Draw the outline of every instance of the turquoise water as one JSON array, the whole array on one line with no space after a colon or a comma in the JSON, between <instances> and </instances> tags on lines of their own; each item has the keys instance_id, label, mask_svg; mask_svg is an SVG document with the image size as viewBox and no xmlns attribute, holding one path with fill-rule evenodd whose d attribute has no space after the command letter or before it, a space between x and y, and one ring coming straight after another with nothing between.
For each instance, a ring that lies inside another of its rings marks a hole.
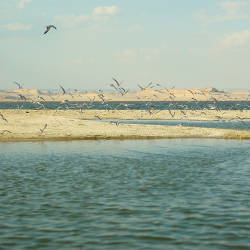
<instances>
[{"instance_id":1,"label":"turquoise water","mask_svg":"<svg viewBox=\"0 0 250 250\"><path fill-rule=\"evenodd\" d=\"M250 241L250 141L183 139L171 140L150 140L55 142L0 143L0 249L249 249Z\"/></svg>"},{"instance_id":2,"label":"turquoise water","mask_svg":"<svg viewBox=\"0 0 250 250\"><path fill-rule=\"evenodd\" d=\"M210 128L218 128L229 129L246 130L250 130L250 120L241 120L227 121L223 120L219 121L202 121L182 120L119 120L115 119L109 120L100 120L94 119L100 122L111 122L117 121L122 124L133 124L154 125L158 125L179 126L197 127Z\"/></svg>"}]
</instances>

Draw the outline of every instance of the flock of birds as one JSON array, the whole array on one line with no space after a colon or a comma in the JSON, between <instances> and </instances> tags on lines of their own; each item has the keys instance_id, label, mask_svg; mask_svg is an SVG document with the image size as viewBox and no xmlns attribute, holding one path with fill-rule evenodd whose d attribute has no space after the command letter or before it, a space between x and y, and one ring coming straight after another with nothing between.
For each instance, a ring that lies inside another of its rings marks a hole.
<instances>
[{"instance_id":1,"label":"flock of birds","mask_svg":"<svg viewBox=\"0 0 250 250\"><path fill-rule=\"evenodd\" d=\"M114 107L113 107L108 99L106 99L104 91L100 89L96 92L96 96L89 98L89 101L81 102L74 102L74 95L79 92L75 88L73 93L65 89L62 85L58 85L61 91L62 96L70 95L72 98L71 102L66 98L61 101L57 103L56 109L79 109L79 112L82 114L84 109L92 109L95 107L96 103L100 103L105 110L109 110L130 109L129 105L134 105L125 102L121 102ZM187 110L191 108L187 104L175 101L176 96L173 90L175 89L174 85L171 89L165 88L159 84L154 84L151 82L144 86L138 84L138 88L142 91L150 89L160 93L168 93L168 97L171 101L168 100L167 109L171 117L175 119L176 114L175 110L180 110L183 117L187 118ZM46 106L49 106L49 101L45 100L45 98L38 95L36 99L32 99L28 96L21 94L17 94L21 101L23 106L26 103L30 103L38 105L36 109L46 109ZM202 91L198 94L206 96L210 102L210 109L218 112L218 115L215 116L216 119L223 121L222 111L220 107L219 102L211 93L203 92ZM109 85L115 92L122 96L126 95L130 91L124 87L121 82L114 78L112 78L113 82ZM157 114L165 109L158 109L155 103L156 99L152 100L152 99L144 102L147 112L151 115ZM199 101L196 93L188 88L187 92L191 94L192 98L192 103L199 105ZM46 130L48 128L48 124L46 124L39 130L42 135ZM15 81L14 83L20 91L24 88L20 83ZM8 121L4 115L0 111L0 117L4 122L8 123ZM245 122L243 118L239 116L236 116L236 119L245 124ZM13 132L7 130L2 130L0 133L2 135ZM120 121L109 121L119 127ZM96 119L100 120L104 119L99 115L95 115ZM206 110L201 110L200 115L206 115ZM48 96L52 98L51 101L55 101L53 96ZM244 111L239 107L237 108L241 111ZM50 30L47 28L46 33ZM142 97L138 96L138 100ZM157 98L157 95L152 96ZM197 109L194 107L193 111Z\"/></svg>"},{"instance_id":2,"label":"flock of birds","mask_svg":"<svg viewBox=\"0 0 250 250\"><path fill-rule=\"evenodd\" d=\"M142 91L152 89L160 93L168 93L168 101L172 101L168 106L168 111L170 115L174 120L176 114L173 110L179 109L183 116L188 116L186 111L188 107L186 104L177 103L175 99L176 97L174 91L175 87L169 88L164 87L159 84L153 84L153 81L144 86L137 84L138 88ZM96 102L100 102L106 110L117 109L121 106L126 107L129 105L122 102L114 108L110 106L109 100L106 99L105 94L103 90L99 89L96 94L98 99L96 101L95 96L87 102L72 104L71 105L77 105L73 108L79 108L80 112L83 113L83 109L91 109ZM19 93L18 96L23 103L30 102L39 106L38 107L42 109L46 109L46 104L47 102L43 96L39 96L34 100L24 95ZM119 94L122 96L126 95L129 91L128 89L124 88L121 82L114 78L112 78L113 82L109 86L112 88L114 92ZM154 104L157 99L157 94L153 95L154 100L150 100L146 101L145 105L147 112L151 115L156 114L162 110L156 109ZM221 112L221 109L219 108L218 101L215 96L210 94L207 99L212 103L210 107L218 112ZM57 108L58 109L62 108L67 109L72 108L72 106L70 107L70 101L65 98L60 103ZM79 91L75 88L74 93L65 90L65 88L61 85L59 85L63 95L67 94L71 96L73 101L75 94ZM192 101L198 104L199 102L195 92L190 89L186 91L192 95ZM53 25L48 25L45 30L43 34L47 34L51 29L57 30L57 27ZM45 124L41 129L40 127L40 133L43 134L47 128L49 124ZM24 88L19 82L13 81L19 90ZM0 111L0 117L4 122L8 123L8 121L4 115ZM0 134L3 135L7 133L13 133L8 130L2 130ZM223 117L220 115L214 116L219 120L223 120ZM110 121L117 126L121 123L118 121ZM95 118L99 120L103 120L99 115L95 115ZM205 96L209 94L201 91L202 92L198 93ZM236 118L243 122L244 122L241 117L237 116ZM51 97L51 101L55 101L52 95L48 95ZM206 115L206 111L202 111L201 114ZM138 95L137 98L139 100L142 98Z\"/></svg>"}]
</instances>

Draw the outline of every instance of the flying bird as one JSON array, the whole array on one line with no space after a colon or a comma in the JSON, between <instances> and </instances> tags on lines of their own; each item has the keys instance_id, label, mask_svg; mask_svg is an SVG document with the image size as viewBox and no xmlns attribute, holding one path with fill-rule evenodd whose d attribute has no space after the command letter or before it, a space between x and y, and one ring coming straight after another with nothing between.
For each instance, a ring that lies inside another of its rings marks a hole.
<instances>
[{"instance_id":1,"label":"flying bird","mask_svg":"<svg viewBox=\"0 0 250 250\"><path fill-rule=\"evenodd\" d=\"M16 84L18 88L18 89L22 89L22 88L21 84L15 81L14 80L14 84Z\"/></svg>"},{"instance_id":2,"label":"flying bird","mask_svg":"<svg viewBox=\"0 0 250 250\"><path fill-rule=\"evenodd\" d=\"M115 83L116 83L119 88L121 84L118 82L119 81L114 78L113 79L112 77L113 81L115 81Z\"/></svg>"},{"instance_id":3,"label":"flying bird","mask_svg":"<svg viewBox=\"0 0 250 250\"><path fill-rule=\"evenodd\" d=\"M100 120L102 120L102 118L100 116L96 115L94 116Z\"/></svg>"},{"instance_id":4,"label":"flying bird","mask_svg":"<svg viewBox=\"0 0 250 250\"><path fill-rule=\"evenodd\" d=\"M116 124L114 125L119 126L120 122L118 121L110 121L111 124Z\"/></svg>"},{"instance_id":5,"label":"flying bird","mask_svg":"<svg viewBox=\"0 0 250 250\"><path fill-rule=\"evenodd\" d=\"M17 95L21 98L20 99L25 101L26 103L27 99L24 95L20 94Z\"/></svg>"},{"instance_id":6,"label":"flying bird","mask_svg":"<svg viewBox=\"0 0 250 250\"><path fill-rule=\"evenodd\" d=\"M137 85L141 90L141 91L145 90L149 88L153 88L152 84L154 83L151 82L144 87L138 84Z\"/></svg>"},{"instance_id":7,"label":"flying bird","mask_svg":"<svg viewBox=\"0 0 250 250\"><path fill-rule=\"evenodd\" d=\"M8 123L8 121L1 112L0 115L1 119Z\"/></svg>"},{"instance_id":8,"label":"flying bird","mask_svg":"<svg viewBox=\"0 0 250 250\"><path fill-rule=\"evenodd\" d=\"M42 34L45 34L49 32L51 28L58 29L53 25L50 25L46 26L46 29L44 33Z\"/></svg>"},{"instance_id":9,"label":"flying bird","mask_svg":"<svg viewBox=\"0 0 250 250\"><path fill-rule=\"evenodd\" d=\"M40 129L40 132L43 133L47 127L47 125L46 123L42 129Z\"/></svg>"},{"instance_id":10,"label":"flying bird","mask_svg":"<svg viewBox=\"0 0 250 250\"><path fill-rule=\"evenodd\" d=\"M13 133L11 131L7 130L3 130L3 132L2 130L0 134L3 135L6 133Z\"/></svg>"},{"instance_id":11,"label":"flying bird","mask_svg":"<svg viewBox=\"0 0 250 250\"><path fill-rule=\"evenodd\" d=\"M64 88L60 85L59 85L61 89L63 92L63 94L66 94L66 92Z\"/></svg>"},{"instance_id":12,"label":"flying bird","mask_svg":"<svg viewBox=\"0 0 250 250\"><path fill-rule=\"evenodd\" d=\"M168 110L169 112L173 119L175 115L175 111L173 114L169 108Z\"/></svg>"},{"instance_id":13,"label":"flying bird","mask_svg":"<svg viewBox=\"0 0 250 250\"><path fill-rule=\"evenodd\" d=\"M43 97L39 96L38 97L38 98L44 101L45 103L46 101Z\"/></svg>"},{"instance_id":14,"label":"flying bird","mask_svg":"<svg viewBox=\"0 0 250 250\"><path fill-rule=\"evenodd\" d=\"M188 89L187 91L189 91L194 97L194 95L193 91Z\"/></svg>"},{"instance_id":15,"label":"flying bird","mask_svg":"<svg viewBox=\"0 0 250 250\"><path fill-rule=\"evenodd\" d=\"M109 85L112 87L117 91L119 91L117 87L113 84L113 83Z\"/></svg>"}]
</instances>

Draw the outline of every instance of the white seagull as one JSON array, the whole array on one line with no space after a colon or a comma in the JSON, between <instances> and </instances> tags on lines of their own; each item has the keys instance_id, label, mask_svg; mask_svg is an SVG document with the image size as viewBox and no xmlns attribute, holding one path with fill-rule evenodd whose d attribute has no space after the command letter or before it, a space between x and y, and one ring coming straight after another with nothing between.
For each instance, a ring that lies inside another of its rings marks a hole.
<instances>
[{"instance_id":1,"label":"white seagull","mask_svg":"<svg viewBox=\"0 0 250 250\"><path fill-rule=\"evenodd\" d=\"M19 83L15 81L14 80L14 84L16 84L18 88L18 89L22 89L22 85Z\"/></svg>"}]
</instances>

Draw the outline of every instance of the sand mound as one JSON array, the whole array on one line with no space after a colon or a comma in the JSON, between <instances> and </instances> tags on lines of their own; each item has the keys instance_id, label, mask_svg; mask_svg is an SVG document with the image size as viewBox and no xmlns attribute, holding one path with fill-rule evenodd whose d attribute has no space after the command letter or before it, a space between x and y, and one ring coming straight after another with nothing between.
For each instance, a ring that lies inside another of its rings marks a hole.
<instances>
[{"instance_id":1,"label":"sand mound","mask_svg":"<svg viewBox=\"0 0 250 250\"><path fill-rule=\"evenodd\" d=\"M156 93L157 93L157 91L152 89L144 89L146 90L139 91L138 90L137 95L152 95Z\"/></svg>"},{"instance_id":2,"label":"sand mound","mask_svg":"<svg viewBox=\"0 0 250 250\"><path fill-rule=\"evenodd\" d=\"M18 90L13 90L12 92L24 95L36 95L36 96L40 94L40 91L37 89L16 89Z\"/></svg>"}]
</instances>

